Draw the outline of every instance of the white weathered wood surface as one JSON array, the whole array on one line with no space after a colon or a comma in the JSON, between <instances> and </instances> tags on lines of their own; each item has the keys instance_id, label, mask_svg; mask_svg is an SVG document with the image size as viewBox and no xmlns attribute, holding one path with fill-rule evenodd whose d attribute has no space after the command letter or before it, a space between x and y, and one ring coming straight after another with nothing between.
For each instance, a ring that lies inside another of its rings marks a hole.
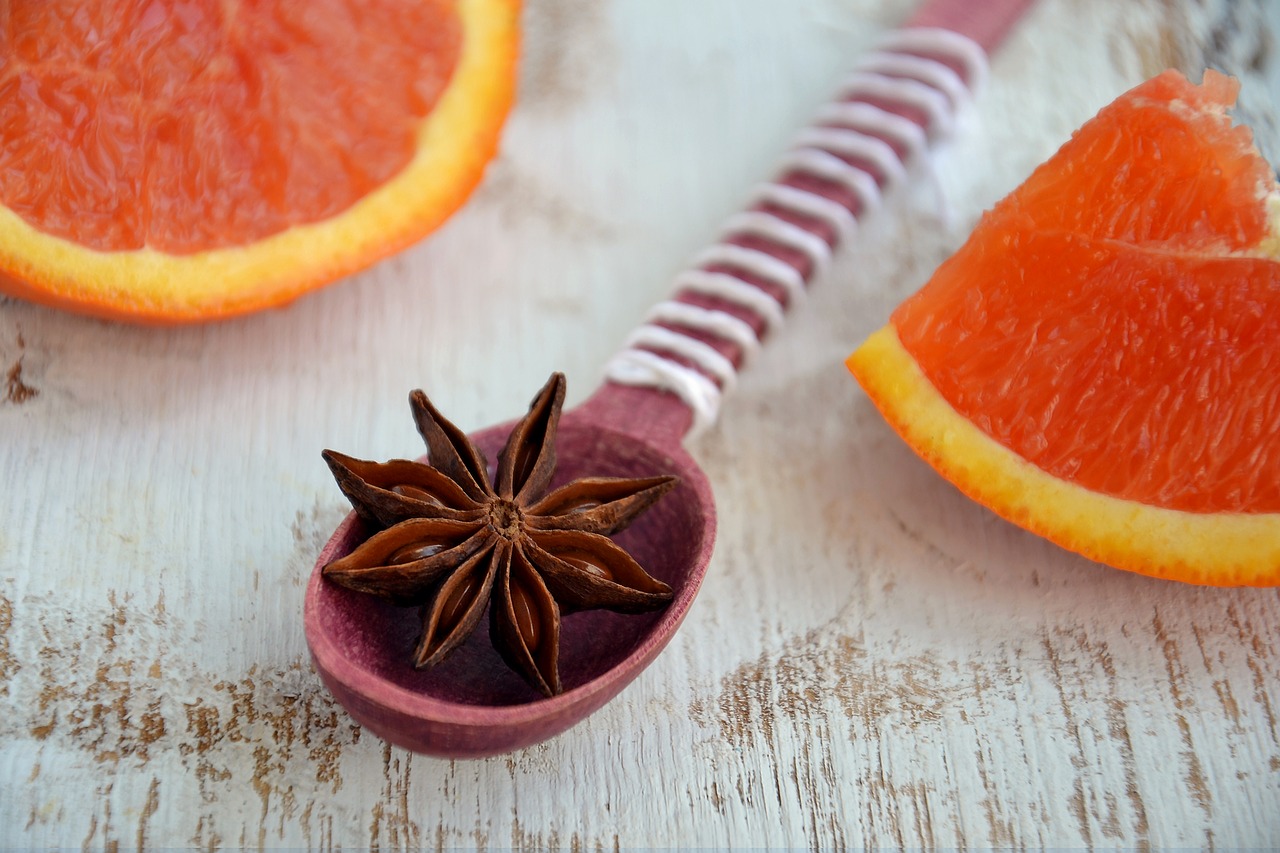
<instances>
[{"instance_id":1,"label":"white weathered wood surface","mask_svg":"<svg viewBox=\"0 0 1280 853\"><path fill-rule=\"evenodd\" d=\"M716 487L722 523L710 577L686 625L656 666L596 717L547 744L494 760L451 762L410 755L362 732L331 700L308 664L301 619L302 589L317 551L346 506L318 456L324 446L376 459L418 453L405 394L421 386L467 429L512 417L554 368L569 374L571 403L595 387L603 364L689 256L704 244L873 37L906 17L911 0L529 0L520 103L482 190L442 232L399 257L285 310L209 327L151 330L91 321L8 300L0 308L0 732L0 847L619 848L666 846L1280 846L1280 595L1274 590L1214 590L1162 583L1105 569L1044 544L967 501L904 449L845 372L841 359L960 242L982 208L1006 192L1103 103L1167 65L1198 74L1206 62L1244 77L1243 110L1274 163L1280 146L1272 105L1280 96L1280 5L1271 0L1043 0L994 60L991 79L961 136L938 160L946 217L927 190L888 210L848 249L729 396L718 428L690 445Z\"/></svg>"}]
</instances>

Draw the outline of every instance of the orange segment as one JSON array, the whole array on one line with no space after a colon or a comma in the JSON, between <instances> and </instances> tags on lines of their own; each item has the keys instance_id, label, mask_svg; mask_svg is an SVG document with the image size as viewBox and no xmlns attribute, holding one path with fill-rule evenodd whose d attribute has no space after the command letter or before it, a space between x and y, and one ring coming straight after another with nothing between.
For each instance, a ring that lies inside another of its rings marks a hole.
<instances>
[{"instance_id":1,"label":"orange segment","mask_svg":"<svg viewBox=\"0 0 1280 853\"><path fill-rule=\"evenodd\" d=\"M1190 513L1108 496L1051 475L994 440L966 418L961 417L927 379L898 340L894 329L888 325L875 333L850 357L849 366L889 423L916 453L969 497L1008 520L1069 550L1108 565L1156 577L1198 584L1226 586L1266 586L1280 583L1280 515L1247 513Z\"/></svg>"},{"instance_id":2,"label":"orange segment","mask_svg":"<svg viewBox=\"0 0 1280 853\"><path fill-rule=\"evenodd\" d=\"M1280 584L1280 272L1268 200L1277 190L1271 170L1252 147L1247 129L1232 126L1224 111L1237 92L1235 82L1209 72L1200 88L1169 71L1124 95L1079 130L1060 151L982 219L968 241L847 363L886 417L914 449L965 492L1006 518L1073 550L1119 568L1200 583Z\"/></svg>"},{"instance_id":3,"label":"orange segment","mask_svg":"<svg viewBox=\"0 0 1280 853\"><path fill-rule=\"evenodd\" d=\"M1153 250L1060 232L1022 231L988 224L891 318L903 346L955 411L1000 443L1052 475L1111 496L1192 512L1280 512L1280 364L1277 360L1280 325L1280 263L1254 258L1215 258ZM991 286L993 279L1017 286Z\"/></svg>"},{"instance_id":4,"label":"orange segment","mask_svg":"<svg viewBox=\"0 0 1280 853\"><path fill-rule=\"evenodd\" d=\"M0 271L12 278L3 289L40 301L102 315L157 321L209 319L276 305L398 250L434 229L466 199L492 155L513 94L519 10L517 0L315 0L292 2L199 0L55 0L0 8L0 259Z\"/></svg>"},{"instance_id":5,"label":"orange segment","mask_svg":"<svg viewBox=\"0 0 1280 853\"><path fill-rule=\"evenodd\" d=\"M1271 168L1254 150L1250 129L1232 125L1226 111L1238 95L1238 81L1208 69L1201 86L1193 86L1175 72L1167 72L1143 83L1104 109L988 214L1000 217L1025 216L1024 230L1058 230L1143 244L1170 241L1183 248L1197 246L1213 252L1246 251L1255 248L1268 232L1268 216L1261 197L1274 185Z\"/></svg>"}]
</instances>

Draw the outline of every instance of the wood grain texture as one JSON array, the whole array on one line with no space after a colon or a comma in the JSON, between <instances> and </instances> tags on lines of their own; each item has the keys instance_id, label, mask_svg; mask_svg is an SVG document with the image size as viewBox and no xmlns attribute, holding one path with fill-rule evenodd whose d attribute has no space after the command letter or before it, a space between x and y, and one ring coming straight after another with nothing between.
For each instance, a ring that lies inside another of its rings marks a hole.
<instances>
[{"instance_id":1,"label":"wood grain texture","mask_svg":"<svg viewBox=\"0 0 1280 853\"><path fill-rule=\"evenodd\" d=\"M321 687L305 654L301 594L315 556L346 510L318 454L324 446L375 459L417 453L405 395L420 386L466 429L511 418L553 369L568 374L570 405L593 389L604 363L693 252L705 245L861 50L911 11L908 0L704 0L528 0L520 102L483 189L444 230L401 256L287 309L201 329L138 329L76 318L6 299L0 306L0 848L611 849L674 846L1277 847L1280 835L1280 592L1191 588L1113 572L1056 549L967 502L898 442L844 371L841 359L960 242L977 217L1117 93L1170 65L1194 75L1207 63L1242 76L1241 110L1274 163L1280 152L1274 104L1280 95L1280 6L1268 0L1043 0L994 59L990 81L958 138L937 157L936 179L885 211L846 249L727 399L717 428L689 445L716 488L721 528L710 575L683 629L653 668L594 718L546 744L487 761L437 761L392 748L358 728Z\"/></svg>"}]
</instances>

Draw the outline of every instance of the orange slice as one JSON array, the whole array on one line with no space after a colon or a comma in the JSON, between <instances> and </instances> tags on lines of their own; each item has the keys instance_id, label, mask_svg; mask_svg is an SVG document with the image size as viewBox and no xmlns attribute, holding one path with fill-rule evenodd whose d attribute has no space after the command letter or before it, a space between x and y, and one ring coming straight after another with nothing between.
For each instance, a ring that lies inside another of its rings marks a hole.
<instances>
[{"instance_id":1,"label":"orange slice","mask_svg":"<svg viewBox=\"0 0 1280 853\"><path fill-rule=\"evenodd\" d=\"M1249 129L1233 125L1225 111L1235 101L1237 82L1210 70L1199 87L1168 71L1121 96L1086 124L1021 186L985 214L967 242L848 359L847 365L889 422L917 453L969 496L1018 525L1103 564L1155 576L1212 585L1272 585L1280 583L1280 220L1274 173L1253 146Z\"/></svg>"},{"instance_id":2,"label":"orange slice","mask_svg":"<svg viewBox=\"0 0 1280 853\"><path fill-rule=\"evenodd\" d=\"M0 6L0 289L24 298L85 313L136 321L183 322L226 317L282 304L397 251L434 230L466 200L492 156L513 97L519 0L306 0L260 3L249 0L42 0Z\"/></svg>"}]
</instances>

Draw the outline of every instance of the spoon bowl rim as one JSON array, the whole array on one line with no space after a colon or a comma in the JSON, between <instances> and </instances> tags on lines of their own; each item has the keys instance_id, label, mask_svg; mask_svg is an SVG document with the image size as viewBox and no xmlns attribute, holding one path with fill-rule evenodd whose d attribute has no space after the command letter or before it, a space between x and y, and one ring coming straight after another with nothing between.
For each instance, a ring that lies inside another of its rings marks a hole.
<instances>
[{"instance_id":1,"label":"spoon bowl rim","mask_svg":"<svg viewBox=\"0 0 1280 853\"><path fill-rule=\"evenodd\" d=\"M710 483L702 469L679 443L675 447L582 417L576 409L565 413L565 424L612 441L622 441L666 457L669 467L693 493L691 504L699 517L693 559L684 569L674 597L643 636L620 661L601 674L558 695L507 705L478 704L445 699L397 684L353 659L332 632L322 627L322 598L327 581L322 575L323 567L347 547L353 528L362 522L354 511L347 514L319 552L305 591L304 622L307 647L324 684L350 714L380 737L419 752L444 756L467 757L502 753L548 739L571 727L616 696L648 667L676 633L695 600L708 570L716 536L717 514ZM422 728L417 732L390 726L368 714L373 707L395 716L404 726L416 721ZM508 737L495 739L498 745L491 749L474 745L478 733L500 733L505 726ZM500 424L472 432L472 440L483 441L509 429L511 424ZM571 457L573 448L560 446L560 456ZM459 746L453 735L460 735L469 745Z\"/></svg>"}]
</instances>

